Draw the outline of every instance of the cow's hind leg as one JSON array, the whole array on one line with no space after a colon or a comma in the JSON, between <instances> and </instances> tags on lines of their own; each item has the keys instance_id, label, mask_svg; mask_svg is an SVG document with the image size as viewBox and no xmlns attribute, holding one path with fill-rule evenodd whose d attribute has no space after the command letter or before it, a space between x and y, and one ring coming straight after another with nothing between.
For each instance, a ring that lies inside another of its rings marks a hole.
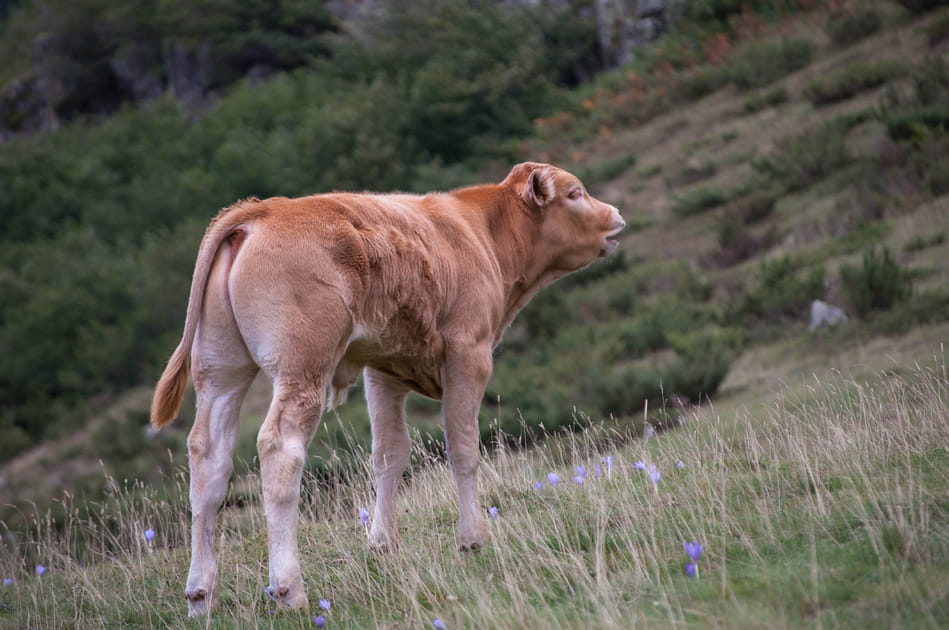
<instances>
[{"instance_id":1,"label":"cow's hind leg","mask_svg":"<svg viewBox=\"0 0 949 630\"><path fill-rule=\"evenodd\" d=\"M309 605L303 584L297 542L298 509L302 474L308 445L319 421L324 402L325 377L318 377L311 380L277 379L274 384L274 398L267 416L259 432L257 441L263 490L264 509L268 530L270 577L269 595L281 605L290 608L304 608Z\"/></svg>"},{"instance_id":2,"label":"cow's hind leg","mask_svg":"<svg viewBox=\"0 0 949 630\"><path fill-rule=\"evenodd\" d=\"M371 547L380 550L394 550L399 540L396 513L396 495L404 471L408 465L410 457L410 443L405 420L405 401L408 391L406 387L391 377L368 368L365 372L365 387L372 428L372 464L376 487L376 503L374 517L369 537Z\"/></svg>"},{"instance_id":3,"label":"cow's hind leg","mask_svg":"<svg viewBox=\"0 0 949 630\"><path fill-rule=\"evenodd\" d=\"M239 427L238 417L242 400L258 369L247 352L228 309L213 300L214 289L208 289L210 295L192 353L192 365L197 401L196 417L188 439L190 475L190 499L192 511L192 558L185 591L191 616L206 614L216 599L218 586L215 547L217 514L226 496L228 481L233 468L233 455Z\"/></svg>"}]
</instances>

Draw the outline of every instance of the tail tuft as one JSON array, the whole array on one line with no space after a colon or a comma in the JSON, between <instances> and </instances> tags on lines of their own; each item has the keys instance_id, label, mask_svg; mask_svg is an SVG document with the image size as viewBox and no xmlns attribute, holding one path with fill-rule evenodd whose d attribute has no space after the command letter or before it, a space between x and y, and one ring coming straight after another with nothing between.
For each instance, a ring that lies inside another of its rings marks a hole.
<instances>
[{"instance_id":1,"label":"tail tuft","mask_svg":"<svg viewBox=\"0 0 949 630\"><path fill-rule=\"evenodd\" d=\"M170 359L156 387L151 406L151 424L157 430L172 422L177 416L188 384L189 368L187 358L188 351L180 345Z\"/></svg>"}]
</instances>

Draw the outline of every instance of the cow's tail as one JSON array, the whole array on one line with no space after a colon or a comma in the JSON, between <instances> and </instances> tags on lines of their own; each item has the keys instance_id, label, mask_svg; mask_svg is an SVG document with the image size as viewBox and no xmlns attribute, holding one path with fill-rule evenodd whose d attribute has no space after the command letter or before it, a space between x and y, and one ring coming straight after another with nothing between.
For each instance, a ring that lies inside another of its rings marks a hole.
<instances>
[{"instance_id":1,"label":"cow's tail","mask_svg":"<svg viewBox=\"0 0 949 630\"><path fill-rule=\"evenodd\" d=\"M182 339L171 356L157 385L152 399L150 419L153 427L158 430L173 421L177 416L188 384L190 356L198 325L205 292L211 268L215 257L223 242L238 233L238 228L249 220L248 213L234 211L254 203L258 203L258 199L249 199L221 211L208 227L199 248L193 276Z\"/></svg>"}]
</instances>

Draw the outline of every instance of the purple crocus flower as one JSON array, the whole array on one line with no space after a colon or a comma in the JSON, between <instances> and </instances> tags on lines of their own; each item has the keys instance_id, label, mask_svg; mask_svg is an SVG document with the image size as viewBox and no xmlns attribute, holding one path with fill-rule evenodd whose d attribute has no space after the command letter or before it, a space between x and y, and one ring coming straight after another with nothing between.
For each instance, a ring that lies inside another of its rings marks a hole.
<instances>
[{"instance_id":1,"label":"purple crocus flower","mask_svg":"<svg viewBox=\"0 0 949 630\"><path fill-rule=\"evenodd\" d=\"M646 463L641 460L634 463L634 468L637 470L643 471L647 469Z\"/></svg>"},{"instance_id":2,"label":"purple crocus flower","mask_svg":"<svg viewBox=\"0 0 949 630\"><path fill-rule=\"evenodd\" d=\"M685 468L685 464L682 461L678 461L676 464L676 468L681 469Z\"/></svg>"},{"instance_id":3,"label":"purple crocus flower","mask_svg":"<svg viewBox=\"0 0 949 630\"><path fill-rule=\"evenodd\" d=\"M535 490L541 490L543 486L542 482L538 481L533 481L532 485Z\"/></svg>"},{"instance_id":4,"label":"purple crocus flower","mask_svg":"<svg viewBox=\"0 0 949 630\"><path fill-rule=\"evenodd\" d=\"M658 470L653 470L649 473L649 477L652 482L656 485L657 485L661 478L661 475Z\"/></svg>"},{"instance_id":5,"label":"purple crocus flower","mask_svg":"<svg viewBox=\"0 0 949 630\"><path fill-rule=\"evenodd\" d=\"M148 529L144 531L144 537L148 543L151 543L155 537L155 531L151 528Z\"/></svg>"},{"instance_id":6,"label":"purple crocus flower","mask_svg":"<svg viewBox=\"0 0 949 630\"><path fill-rule=\"evenodd\" d=\"M488 515L493 519L497 519L499 512L498 508L495 506L491 506L488 510Z\"/></svg>"},{"instance_id":7,"label":"purple crocus flower","mask_svg":"<svg viewBox=\"0 0 949 630\"><path fill-rule=\"evenodd\" d=\"M697 577L697 565L694 563L685 563L685 572L688 577L693 578Z\"/></svg>"},{"instance_id":8,"label":"purple crocus flower","mask_svg":"<svg viewBox=\"0 0 949 630\"><path fill-rule=\"evenodd\" d=\"M581 475L577 475L573 477L573 481L578 485L582 486L584 483L584 479Z\"/></svg>"},{"instance_id":9,"label":"purple crocus flower","mask_svg":"<svg viewBox=\"0 0 949 630\"><path fill-rule=\"evenodd\" d=\"M264 587L263 590L267 596L271 598L272 600L276 601L277 599L274 593L274 589L271 587Z\"/></svg>"},{"instance_id":10,"label":"purple crocus flower","mask_svg":"<svg viewBox=\"0 0 949 630\"><path fill-rule=\"evenodd\" d=\"M594 465L594 473L596 478L600 478L602 473L601 467L599 464L595 464L597 465Z\"/></svg>"},{"instance_id":11,"label":"purple crocus flower","mask_svg":"<svg viewBox=\"0 0 949 630\"><path fill-rule=\"evenodd\" d=\"M691 542L684 542L684 548L687 554L693 562L697 562L701 555L703 551L703 546L698 541L690 543Z\"/></svg>"},{"instance_id":12,"label":"purple crocus flower","mask_svg":"<svg viewBox=\"0 0 949 630\"><path fill-rule=\"evenodd\" d=\"M435 628L439 630L447 630L447 626L446 625L440 618L435 618L432 623Z\"/></svg>"},{"instance_id":13,"label":"purple crocus flower","mask_svg":"<svg viewBox=\"0 0 949 630\"><path fill-rule=\"evenodd\" d=\"M13 584L14 580L8 577L3 579L3 586L8 586L12 584Z\"/></svg>"},{"instance_id":14,"label":"purple crocus flower","mask_svg":"<svg viewBox=\"0 0 949 630\"><path fill-rule=\"evenodd\" d=\"M369 525L370 516L369 512L364 508L360 508L359 513L359 521L361 525L365 527Z\"/></svg>"},{"instance_id":15,"label":"purple crocus flower","mask_svg":"<svg viewBox=\"0 0 949 630\"><path fill-rule=\"evenodd\" d=\"M319 607L323 610L327 612L329 612L331 608L331 602L328 600L324 599L320 599L318 602Z\"/></svg>"},{"instance_id":16,"label":"purple crocus flower","mask_svg":"<svg viewBox=\"0 0 949 630\"><path fill-rule=\"evenodd\" d=\"M614 459L613 456L607 456L601 460L605 465L606 463L607 471L608 472L610 472L613 464Z\"/></svg>"},{"instance_id":17,"label":"purple crocus flower","mask_svg":"<svg viewBox=\"0 0 949 630\"><path fill-rule=\"evenodd\" d=\"M322 615L314 616L312 619L315 625L319 628L324 628L326 624L326 617Z\"/></svg>"},{"instance_id":18,"label":"purple crocus flower","mask_svg":"<svg viewBox=\"0 0 949 630\"><path fill-rule=\"evenodd\" d=\"M575 468L576 475L583 478L589 477L588 476L585 466L581 465L580 465Z\"/></svg>"},{"instance_id":19,"label":"purple crocus flower","mask_svg":"<svg viewBox=\"0 0 949 630\"><path fill-rule=\"evenodd\" d=\"M47 567L46 567L41 564L37 564L35 568L35 572L37 576L41 576L45 573L47 572Z\"/></svg>"},{"instance_id":20,"label":"purple crocus flower","mask_svg":"<svg viewBox=\"0 0 949 630\"><path fill-rule=\"evenodd\" d=\"M557 485L560 481L560 477L557 473L553 472L549 472L547 475L547 481L552 487Z\"/></svg>"}]
</instances>

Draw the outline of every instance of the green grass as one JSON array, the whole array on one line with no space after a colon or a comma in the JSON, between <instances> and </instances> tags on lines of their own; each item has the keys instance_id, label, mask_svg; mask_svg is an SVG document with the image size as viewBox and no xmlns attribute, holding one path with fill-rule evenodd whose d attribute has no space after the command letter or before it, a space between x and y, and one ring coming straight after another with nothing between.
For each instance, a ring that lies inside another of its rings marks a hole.
<instances>
[{"instance_id":1,"label":"green grass","mask_svg":"<svg viewBox=\"0 0 949 630\"><path fill-rule=\"evenodd\" d=\"M877 374L868 381L812 381L802 392L784 390L760 412L719 415L708 408L689 413L683 427L644 442L596 425L580 436L551 440L534 451L493 454L482 462L482 504L500 509L488 549L478 554L460 554L455 550L453 490L445 464L436 463L417 471L402 493L404 542L400 551L386 556L369 552L354 513L370 501L370 483L364 470L345 483L321 487L308 480L299 536L309 597L331 599L330 627L428 627L436 616L453 628L623 628L647 626L795 628L818 623L828 627L944 627L949 620L949 500L949 448L949 387L944 362L927 367ZM147 486L119 487L98 514L72 518L62 533L47 528L42 520L0 559L0 573L16 580L0 592L0 624L5 627L84 628L187 626L182 589L187 565L185 487L180 481L171 501L156 501ZM266 583L266 544L255 474L244 472L235 482L251 494L246 506L225 508L220 542L221 600L207 628L312 628L308 613L274 611L262 590ZM684 540L704 544L697 580L684 576ZM632 465L639 459L656 466L663 476L656 486ZM564 478L558 487L531 488L551 470ZM570 481L575 466L583 464L590 474L582 487ZM158 531L151 546L141 536L148 526ZM37 561L50 568L41 578L31 574ZM609 473L600 458L615 456ZM594 464L603 466L603 476L595 478Z\"/></svg>"},{"instance_id":2,"label":"green grass","mask_svg":"<svg viewBox=\"0 0 949 630\"><path fill-rule=\"evenodd\" d=\"M851 98L860 92L878 87L906 73L906 67L902 63L892 60L869 62L857 62L822 76L809 84L805 89L805 95L816 106L831 104Z\"/></svg>"}]
</instances>

